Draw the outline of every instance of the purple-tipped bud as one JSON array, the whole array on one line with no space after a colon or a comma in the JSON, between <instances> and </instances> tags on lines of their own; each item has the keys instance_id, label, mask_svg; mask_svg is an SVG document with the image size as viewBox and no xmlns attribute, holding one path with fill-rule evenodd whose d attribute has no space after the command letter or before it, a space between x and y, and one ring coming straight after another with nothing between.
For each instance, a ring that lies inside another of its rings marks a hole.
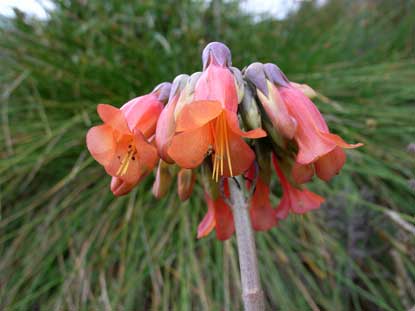
<instances>
[{"instance_id":1,"label":"purple-tipped bud","mask_svg":"<svg viewBox=\"0 0 415 311\"><path fill-rule=\"evenodd\" d=\"M265 73L263 64L258 62L255 62L248 66L245 70L244 74L245 78L264 94L268 97L268 90Z\"/></svg>"},{"instance_id":2,"label":"purple-tipped bud","mask_svg":"<svg viewBox=\"0 0 415 311\"><path fill-rule=\"evenodd\" d=\"M234 67L230 67L231 71L234 77L237 91L238 99L238 104L241 103L242 100L244 95L245 86L245 82L243 79L242 73L241 72L238 68Z\"/></svg>"},{"instance_id":3,"label":"purple-tipped bud","mask_svg":"<svg viewBox=\"0 0 415 311\"><path fill-rule=\"evenodd\" d=\"M172 84L169 82L165 82L161 83L154 88L152 92L158 94L158 100L165 103L168 100Z\"/></svg>"},{"instance_id":4,"label":"purple-tipped bud","mask_svg":"<svg viewBox=\"0 0 415 311\"><path fill-rule=\"evenodd\" d=\"M202 74L202 72L194 72L190 77L189 82L188 80L189 90L192 92L190 93L194 93L195 88L196 84L197 83L199 79Z\"/></svg>"},{"instance_id":5,"label":"purple-tipped bud","mask_svg":"<svg viewBox=\"0 0 415 311\"><path fill-rule=\"evenodd\" d=\"M231 56L231 52L228 47L224 44L220 42L212 42L207 45L203 51L202 55L203 69L205 70L208 66L209 64L214 63L223 67L230 67L232 64Z\"/></svg>"},{"instance_id":6,"label":"purple-tipped bud","mask_svg":"<svg viewBox=\"0 0 415 311\"><path fill-rule=\"evenodd\" d=\"M176 120L183 107L192 102L195 88L198 81L202 73L200 72L196 72L191 75L187 80L186 84L180 92L180 95L177 102L176 106L174 110L174 119Z\"/></svg>"},{"instance_id":7,"label":"purple-tipped bud","mask_svg":"<svg viewBox=\"0 0 415 311\"><path fill-rule=\"evenodd\" d=\"M264 64L264 70L267 77L269 81L280 86L288 87L289 85L289 81L285 75L280 69L277 65L270 63L266 63L268 64Z\"/></svg>"},{"instance_id":8,"label":"purple-tipped bud","mask_svg":"<svg viewBox=\"0 0 415 311\"><path fill-rule=\"evenodd\" d=\"M190 77L186 74L179 74L173 81L172 86L170 92L169 99L170 101L173 97L177 96L177 94L183 90L187 83Z\"/></svg>"},{"instance_id":9,"label":"purple-tipped bud","mask_svg":"<svg viewBox=\"0 0 415 311\"><path fill-rule=\"evenodd\" d=\"M281 96L278 89L279 84L277 80L285 81L282 73L276 65L270 64L252 63L245 71L245 78L254 85L257 90L256 94L266 113L275 128L285 137L289 139L293 139L296 130L297 124L296 120L289 115L286 105Z\"/></svg>"},{"instance_id":10,"label":"purple-tipped bud","mask_svg":"<svg viewBox=\"0 0 415 311\"><path fill-rule=\"evenodd\" d=\"M246 84L243 98L241 103L239 106L239 111L243 121L245 128L249 130L255 129L261 127L261 119L260 112L253 94L251 88Z\"/></svg>"}]
</instances>

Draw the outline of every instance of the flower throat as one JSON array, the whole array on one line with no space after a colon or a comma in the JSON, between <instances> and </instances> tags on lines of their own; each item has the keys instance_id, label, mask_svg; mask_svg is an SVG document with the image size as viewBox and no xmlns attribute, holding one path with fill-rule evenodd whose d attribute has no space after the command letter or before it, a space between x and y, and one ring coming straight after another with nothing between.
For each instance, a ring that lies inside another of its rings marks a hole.
<instances>
[{"instance_id":1,"label":"flower throat","mask_svg":"<svg viewBox=\"0 0 415 311\"><path fill-rule=\"evenodd\" d=\"M219 176L223 176L224 172L224 167L225 155L227 160L230 176L233 176L229 144L228 129L226 120L226 116L223 111L216 119L215 121L210 123L210 124L214 139L214 154L212 155L213 159L213 167L212 178L218 182Z\"/></svg>"}]
</instances>

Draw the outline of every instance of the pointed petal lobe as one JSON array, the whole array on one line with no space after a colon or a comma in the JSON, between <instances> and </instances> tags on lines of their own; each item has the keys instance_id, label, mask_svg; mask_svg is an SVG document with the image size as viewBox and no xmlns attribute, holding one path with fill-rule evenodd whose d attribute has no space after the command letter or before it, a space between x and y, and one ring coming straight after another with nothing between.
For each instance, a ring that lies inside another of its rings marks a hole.
<instances>
[{"instance_id":1,"label":"pointed petal lobe","mask_svg":"<svg viewBox=\"0 0 415 311\"><path fill-rule=\"evenodd\" d=\"M209 146L212 142L209 125L207 125L191 131L182 132L178 134L173 137L172 142L168 150L168 155L180 166L184 168L194 168L201 164L205 157L208 150Z\"/></svg>"},{"instance_id":2,"label":"pointed petal lobe","mask_svg":"<svg viewBox=\"0 0 415 311\"><path fill-rule=\"evenodd\" d=\"M104 124L99 126L92 127L88 132L86 138L87 147L94 159L104 166L108 164L111 160L114 155L116 147L116 143L113 134L113 129L109 126Z\"/></svg>"}]
</instances>

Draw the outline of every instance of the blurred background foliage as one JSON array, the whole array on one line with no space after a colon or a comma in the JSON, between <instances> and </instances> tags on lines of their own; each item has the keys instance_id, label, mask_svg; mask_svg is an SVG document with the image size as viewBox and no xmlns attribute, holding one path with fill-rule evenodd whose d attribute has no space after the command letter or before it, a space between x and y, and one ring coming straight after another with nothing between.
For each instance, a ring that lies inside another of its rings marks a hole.
<instances>
[{"instance_id":1,"label":"blurred background foliage","mask_svg":"<svg viewBox=\"0 0 415 311\"><path fill-rule=\"evenodd\" d=\"M313 1L304 1L299 10L281 21L267 17L249 16L235 1L167 0L124 1L118 0L54 0L55 7L47 20L37 20L17 11L15 18L2 17L0 29L0 90L1 112L0 177L1 195L0 218L0 310L241 310L240 288L235 238L222 244L213 235L201 240L196 240L196 227L206 210L201 189L197 188L189 202L180 203L173 192L158 202L150 194L152 176L126 197L114 199L109 190L109 178L85 149L86 130L98 121L94 107L101 102L119 106L130 98L149 92L158 82L170 81L178 74L201 70L200 52L210 40L224 41L232 49L234 65L241 68L254 61L276 62L293 81L308 83L320 93L316 102L333 130L350 142L364 142L366 146L348 152L348 162L341 174L328 184L316 180L309 187L328 198L324 208L302 217L291 217L269 232L256 234L260 267L269 310L410 310L415 304L415 175L415 157L408 145L415 142L415 1L333 0L318 8ZM275 195L271 199L275 205L279 198ZM279 186L273 181L274 195Z\"/></svg>"}]
</instances>

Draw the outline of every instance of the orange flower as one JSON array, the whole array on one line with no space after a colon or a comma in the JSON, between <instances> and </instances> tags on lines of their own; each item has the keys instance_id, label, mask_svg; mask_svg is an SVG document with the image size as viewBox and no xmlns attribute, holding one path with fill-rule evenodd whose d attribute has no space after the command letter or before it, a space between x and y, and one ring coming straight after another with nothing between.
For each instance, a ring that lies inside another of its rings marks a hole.
<instances>
[{"instance_id":1,"label":"orange flower","mask_svg":"<svg viewBox=\"0 0 415 311\"><path fill-rule=\"evenodd\" d=\"M232 212L230 208L226 203L223 198L219 195L216 199L212 199L212 198L206 190L205 192L205 198L208 207L208 211L201 222L198 227L197 237L198 239L207 236L214 228L216 232L216 236L218 240L226 240L230 238L233 234L235 230ZM225 187L225 195L229 198L229 193L227 185L227 181L225 180L224 189Z\"/></svg>"},{"instance_id":2,"label":"orange flower","mask_svg":"<svg viewBox=\"0 0 415 311\"><path fill-rule=\"evenodd\" d=\"M231 63L231 57L229 49L221 43L210 43L203 52L204 70L195 87L194 97L192 102L184 106L178 114L176 122L176 133L168 150L168 155L180 166L186 168L194 168L200 165L207 156L211 155L213 164L213 177L217 182L220 176L230 176L239 175L250 167L255 157L254 153L242 137L257 138L267 136L263 129L256 129L245 133L240 129L237 115L238 101L238 96L235 79L229 67Z\"/></svg>"},{"instance_id":3,"label":"orange flower","mask_svg":"<svg viewBox=\"0 0 415 311\"><path fill-rule=\"evenodd\" d=\"M166 83L159 86L150 94L133 99L119 109L109 105L101 104L97 106L97 111L104 124L92 128L88 131L86 139L88 149L96 161L103 165L107 173L113 177L111 184L111 189L115 195L122 195L127 193L144 177L150 172L157 163L158 157L156 148L147 141L154 135L157 119L163 107L163 102L170 85Z\"/></svg>"},{"instance_id":4,"label":"orange flower","mask_svg":"<svg viewBox=\"0 0 415 311\"><path fill-rule=\"evenodd\" d=\"M297 214L303 214L309 211L319 208L322 203L324 202L324 198L304 188L299 188L292 186L288 180L279 166L277 159L275 155L273 155L273 161L274 167L279 178L283 191L283 195L278 206L276 210L276 217L279 219L285 219L290 212Z\"/></svg>"}]
</instances>

